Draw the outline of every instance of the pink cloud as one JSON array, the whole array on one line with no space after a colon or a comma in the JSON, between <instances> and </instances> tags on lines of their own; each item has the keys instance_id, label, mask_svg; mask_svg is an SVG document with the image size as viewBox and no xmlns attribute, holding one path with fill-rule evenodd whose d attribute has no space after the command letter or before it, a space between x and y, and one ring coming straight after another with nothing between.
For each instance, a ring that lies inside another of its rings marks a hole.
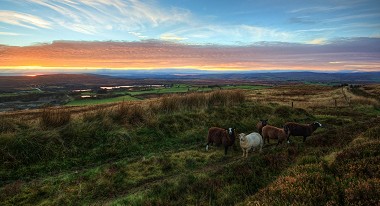
<instances>
[{"instance_id":1,"label":"pink cloud","mask_svg":"<svg viewBox=\"0 0 380 206\"><path fill-rule=\"evenodd\" d=\"M189 45L162 41L118 42L91 42L69 41L56 41L50 44L20 47L4 45L0 47L0 67L30 66L53 67L81 67L104 68L181 68L218 69L261 70L356 70L360 71L371 70L380 70L380 38L356 38L354 39L345 39L320 45L285 43L264 43L248 46Z\"/></svg>"}]
</instances>

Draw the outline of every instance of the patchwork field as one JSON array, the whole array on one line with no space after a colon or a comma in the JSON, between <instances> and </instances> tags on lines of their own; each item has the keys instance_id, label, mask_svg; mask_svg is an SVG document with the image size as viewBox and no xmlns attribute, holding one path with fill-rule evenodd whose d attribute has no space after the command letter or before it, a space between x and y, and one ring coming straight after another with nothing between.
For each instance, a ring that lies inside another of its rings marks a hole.
<instances>
[{"instance_id":1,"label":"patchwork field","mask_svg":"<svg viewBox=\"0 0 380 206\"><path fill-rule=\"evenodd\" d=\"M126 101L95 106L61 107L25 111L0 113L0 205L236 205L377 205L380 201L380 104L378 97L380 85L370 85L359 87L312 85L300 84L287 86L263 87L228 87L213 91L194 91L183 94L168 94L148 100ZM268 124L280 127L288 120L303 123L321 122L325 127L317 129L304 143L301 137L291 137L291 143L277 146L274 141L264 147L262 153L251 151L248 158L243 158L238 139L235 148L230 148L225 157L223 147L211 147L210 151L205 151L207 131L212 126L227 128L234 127L238 133L256 132L256 123L263 118L269 119Z\"/></svg>"}]
</instances>

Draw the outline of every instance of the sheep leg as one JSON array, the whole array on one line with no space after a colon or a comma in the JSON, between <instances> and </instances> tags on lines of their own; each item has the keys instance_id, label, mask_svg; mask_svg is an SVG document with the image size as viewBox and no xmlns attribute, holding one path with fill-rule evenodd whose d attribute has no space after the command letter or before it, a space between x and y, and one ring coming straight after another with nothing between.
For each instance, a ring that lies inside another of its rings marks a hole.
<instances>
[{"instance_id":1,"label":"sheep leg","mask_svg":"<svg viewBox=\"0 0 380 206\"><path fill-rule=\"evenodd\" d=\"M225 155L227 155L228 146L225 146Z\"/></svg>"},{"instance_id":2,"label":"sheep leg","mask_svg":"<svg viewBox=\"0 0 380 206\"><path fill-rule=\"evenodd\" d=\"M303 142L307 141L306 140L306 136L303 136Z\"/></svg>"},{"instance_id":3,"label":"sheep leg","mask_svg":"<svg viewBox=\"0 0 380 206\"><path fill-rule=\"evenodd\" d=\"M242 157L246 156L245 155L245 149L243 148L242 147L243 153Z\"/></svg>"},{"instance_id":4,"label":"sheep leg","mask_svg":"<svg viewBox=\"0 0 380 206\"><path fill-rule=\"evenodd\" d=\"M281 140L282 141L279 140L277 144L278 145L282 144L283 141Z\"/></svg>"},{"instance_id":5,"label":"sheep leg","mask_svg":"<svg viewBox=\"0 0 380 206\"><path fill-rule=\"evenodd\" d=\"M246 151L246 157L245 155L246 159L248 157L248 153L250 149L251 148L247 148Z\"/></svg>"}]
</instances>

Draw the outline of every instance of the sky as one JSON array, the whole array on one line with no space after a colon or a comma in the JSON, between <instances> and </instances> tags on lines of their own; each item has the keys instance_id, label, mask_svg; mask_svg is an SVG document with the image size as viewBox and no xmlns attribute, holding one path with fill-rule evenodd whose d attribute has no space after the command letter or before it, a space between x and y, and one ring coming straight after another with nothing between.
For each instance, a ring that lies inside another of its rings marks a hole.
<instances>
[{"instance_id":1,"label":"sky","mask_svg":"<svg viewBox=\"0 0 380 206\"><path fill-rule=\"evenodd\" d=\"M19 69L32 71L37 70L72 70L84 68L97 69L183 69L193 69L223 71L227 70L248 71L294 70L319 71L380 71L380 0L374 0L238 0L220 0L216 1L194 0L25 0L21 1L7 0L0 0L0 70L7 72Z\"/></svg>"}]
</instances>

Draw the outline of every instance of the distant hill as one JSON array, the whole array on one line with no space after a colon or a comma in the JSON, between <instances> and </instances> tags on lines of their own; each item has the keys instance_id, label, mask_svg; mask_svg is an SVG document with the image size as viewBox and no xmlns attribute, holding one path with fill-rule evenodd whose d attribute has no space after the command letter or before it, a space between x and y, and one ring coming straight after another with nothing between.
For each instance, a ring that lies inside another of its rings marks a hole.
<instances>
[{"instance_id":1,"label":"distant hill","mask_svg":"<svg viewBox=\"0 0 380 206\"><path fill-rule=\"evenodd\" d=\"M228 73L206 72L201 72L197 70L185 70L185 72L178 70L160 70L156 71L150 70L148 71L118 71L108 72L110 71L98 72L95 74L56 74L42 75L33 77L25 76L0 76L0 91L7 91L18 90L24 88L30 88L56 86L60 86L68 88L78 89L82 87L94 87L120 85L143 84L164 84L176 82L199 84L237 84L241 83L270 84L309 83L315 83L338 84L346 83L351 84L359 84L380 83L380 72L341 73L296 72L277 72L255 73L250 72L242 73Z\"/></svg>"},{"instance_id":2,"label":"distant hill","mask_svg":"<svg viewBox=\"0 0 380 206\"><path fill-rule=\"evenodd\" d=\"M141 78L181 80L203 80L208 79L213 80L217 79L226 80L249 81L247 82L258 81L281 82L310 82L333 83L356 83L360 84L373 83L380 83L380 72L348 72L332 73L310 72L237 72L225 72L223 73L212 71L190 70L192 69L183 70L167 69L165 70L151 70L145 71L139 70L127 71L101 70L96 73L99 74L127 78Z\"/></svg>"}]
</instances>

